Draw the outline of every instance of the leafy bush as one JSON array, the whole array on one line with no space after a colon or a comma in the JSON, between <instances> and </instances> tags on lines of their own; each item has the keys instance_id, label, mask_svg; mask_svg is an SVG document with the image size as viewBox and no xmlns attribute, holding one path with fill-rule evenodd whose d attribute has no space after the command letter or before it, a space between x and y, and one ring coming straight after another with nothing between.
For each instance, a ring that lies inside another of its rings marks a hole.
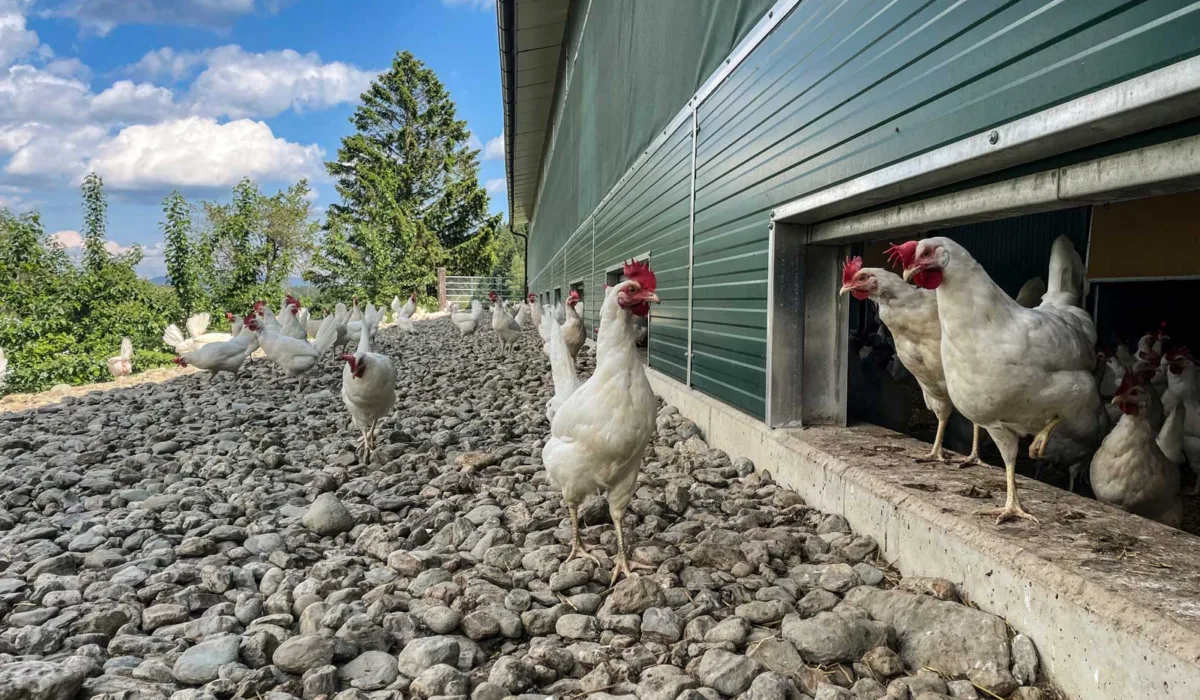
<instances>
[{"instance_id":1,"label":"leafy bush","mask_svg":"<svg viewBox=\"0 0 1200 700\"><path fill-rule=\"evenodd\" d=\"M94 246L88 250L84 265L74 265L63 249L47 236L37 213L14 215L0 208L0 345L8 357L8 377L1 391L8 393L40 391L57 384L80 384L108 379L107 360L118 353L122 336L130 336L135 348L134 371L170 364L172 357L161 344L163 328L180 314L173 290L158 286L138 277L134 269L141 257L140 249L118 257ZM98 179L87 179L85 192L91 199L84 211L103 216L103 197Z\"/></svg>"}]
</instances>

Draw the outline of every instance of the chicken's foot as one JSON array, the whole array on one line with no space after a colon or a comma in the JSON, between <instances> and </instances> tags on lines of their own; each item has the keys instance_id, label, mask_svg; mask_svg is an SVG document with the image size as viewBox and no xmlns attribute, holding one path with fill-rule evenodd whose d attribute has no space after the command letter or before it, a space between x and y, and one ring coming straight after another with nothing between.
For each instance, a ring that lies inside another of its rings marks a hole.
<instances>
[{"instance_id":1,"label":"chicken's foot","mask_svg":"<svg viewBox=\"0 0 1200 700\"><path fill-rule=\"evenodd\" d=\"M1005 522L1016 518L1027 519L1039 524L1038 519L1023 509L1016 495L1015 463L1006 466L1006 480L1007 494L1005 506L1001 508L987 509L979 512L980 515L997 515L995 524L999 525Z\"/></svg>"},{"instance_id":2,"label":"chicken's foot","mask_svg":"<svg viewBox=\"0 0 1200 700\"><path fill-rule=\"evenodd\" d=\"M931 451L923 458L916 459L917 463L936 462L944 463L947 461L943 450L943 444L946 426L949 419L945 420L939 420L935 439Z\"/></svg>"},{"instance_id":3,"label":"chicken's foot","mask_svg":"<svg viewBox=\"0 0 1200 700\"><path fill-rule=\"evenodd\" d=\"M965 460L959 463L957 467L962 468L975 465L980 464L979 456L980 438L981 430L979 424L973 424L973 437L972 450Z\"/></svg>"},{"instance_id":4,"label":"chicken's foot","mask_svg":"<svg viewBox=\"0 0 1200 700\"><path fill-rule=\"evenodd\" d=\"M628 579L637 576L631 569L638 568L646 570L654 570L650 566L636 561L632 561L628 555L626 543L620 518L614 518L614 522L617 538L618 553L614 559L614 566L611 579L610 586L615 585L623 573Z\"/></svg>"},{"instance_id":5,"label":"chicken's foot","mask_svg":"<svg viewBox=\"0 0 1200 700\"><path fill-rule=\"evenodd\" d=\"M1045 451L1051 434L1056 426L1063 421L1061 417L1055 416L1035 435L1029 449L1029 456L1033 459L1040 459L1044 457Z\"/></svg>"},{"instance_id":6,"label":"chicken's foot","mask_svg":"<svg viewBox=\"0 0 1200 700\"><path fill-rule=\"evenodd\" d=\"M578 513L577 506L573 505L568 505L568 510L572 532L572 547L566 561L570 561L580 556L589 559L599 566L600 560L586 548L582 542L578 522Z\"/></svg>"}]
</instances>

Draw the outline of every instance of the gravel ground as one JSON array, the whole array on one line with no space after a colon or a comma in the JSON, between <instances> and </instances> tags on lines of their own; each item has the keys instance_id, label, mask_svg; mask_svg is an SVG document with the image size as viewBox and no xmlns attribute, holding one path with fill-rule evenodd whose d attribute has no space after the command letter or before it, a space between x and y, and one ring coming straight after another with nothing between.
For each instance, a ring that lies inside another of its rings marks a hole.
<instances>
[{"instance_id":1,"label":"gravel ground","mask_svg":"<svg viewBox=\"0 0 1200 700\"><path fill-rule=\"evenodd\" d=\"M551 380L532 330L514 355L498 359L490 330L464 340L446 319L418 323L415 335L381 330L381 349L397 360L399 399L371 466L356 465L353 431L339 397L341 366L331 358L303 396L266 361L254 359L237 382L197 374L64 399L60 403L0 416L0 700L68 700L78 696L111 700L224 700L228 698L374 700L439 697L688 700L725 697L833 700L1046 697L1036 688L1038 655L1029 639L1011 635L1002 620L961 603L950 581L900 578L877 558L875 541L852 534L843 518L814 511L747 461L707 447L697 426L664 406L626 523L636 559L656 569L608 588L610 559L566 561L570 530L559 494L539 463ZM616 539L602 499L582 508L585 541L614 552ZM593 362L588 349L580 362L587 373Z\"/></svg>"}]
</instances>

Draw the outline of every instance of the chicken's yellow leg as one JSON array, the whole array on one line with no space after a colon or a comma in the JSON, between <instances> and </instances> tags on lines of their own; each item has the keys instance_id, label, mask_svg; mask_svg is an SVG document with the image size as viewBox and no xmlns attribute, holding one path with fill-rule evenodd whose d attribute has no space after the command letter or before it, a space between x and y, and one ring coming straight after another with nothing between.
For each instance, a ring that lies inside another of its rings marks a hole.
<instances>
[{"instance_id":1,"label":"chicken's yellow leg","mask_svg":"<svg viewBox=\"0 0 1200 700\"><path fill-rule=\"evenodd\" d=\"M586 549L582 542L578 522L578 517L577 506L572 504L568 504L568 510L572 532L572 547L566 561L570 561L580 556L587 558L599 565L600 562L596 556Z\"/></svg>"},{"instance_id":2,"label":"chicken's yellow leg","mask_svg":"<svg viewBox=\"0 0 1200 700\"><path fill-rule=\"evenodd\" d=\"M974 465L979 463L979 458L980 436L981 430L979 424L973 424L973 440L971 453L965 460L958 465L960 468Z\"/></svg>"},{"instance_id":3,"label":"chicken's yellow leg","mask_svg":"<svg viewBox=\"0 0 1200 700\"><path fill-rule=\"evenodd\" d=\"M1030 446L1029 453L1031 459L1039 459L1043 457L1051 434L1056 426L1062 421L1062 417L1054 416L1035 436Z\"/></svg>"},{"instance_id":4,"label":"chicken's yellow leg","mask_svg":"<svg viewBox=\"0 0 1200 700\"><path fill-rule=\"evenodd\" d=\"M1016 457L1018 446L1018 438L1016 434L1006 429L989 429L989 433L1000 450L1005 464L1006 476L1006 502L1004 507L997 509L991 509L979 512L984 515L997 515L996 525L1015 518L1024 518L1038 523L1038 520L1022 508L1018 499L1015 475Z\"/></svg>"},{"instance_id":5,"label":"chicken's yellow leg","mask_svg":"<svg viewBox=\"0 0 1200 700\"><path fill-rule=\"evenodd\" d=\"M946 462L943 450L943 442L948 419L940 420L939 419L934 443L930 452L926 457L917 461L922 462L934 461L941 462Z\"/></svg>"}]
</instances>

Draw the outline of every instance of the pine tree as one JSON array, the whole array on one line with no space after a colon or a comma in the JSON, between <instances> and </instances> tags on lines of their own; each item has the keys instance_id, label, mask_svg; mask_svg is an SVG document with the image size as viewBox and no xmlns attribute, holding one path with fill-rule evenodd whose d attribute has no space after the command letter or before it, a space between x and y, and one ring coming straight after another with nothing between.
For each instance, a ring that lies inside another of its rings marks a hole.
<instances>
[{"instance_id":1,"label":"pine tree","mask_svg":"<svg viewBox=\"0 0 1200 700\"><path fill-rule=\"evenodd\" d=\"M164 219L162 226L166 246L165 253L168 283L173 287L184 318L189 317L203 307L203 290L200 283L198 265L199 251L195 249L192 237L191 209L182 194L177 190L166 197L163 202Z\"/></svg>"},{"instance_id":2,"label":"pine tree","mask_svg":"<svg viewBox=\"0 0 1200 700\"><path fill-rule=\"evenodd\" d=\"M106 248L107 202L102 179L92 171L84 179L81 186L83 198L84 269L88 272L94 274L102 270L109 259L109 254Z\"/></svg>"},{"instance_id":3,"label":"pine tree","mask_svg":"<svg viewBox=\"0 0 1200 700\"><path fill-rule=\"evenodd\" d=\"M326 164L342 201L329 207L323 244L306 277L327 292L389 295L413 288L430 289L435 281L435 269L446 256L446 251L471 239L487 220L488 195L478 180L478 151L468 146L469 133L465 121L457 120L454 103L434 72L406 51L395 56L390 70L379 76L368 89L351 120L356 132L343 139L335 161Z\"/></svg>"}]
</instances>

